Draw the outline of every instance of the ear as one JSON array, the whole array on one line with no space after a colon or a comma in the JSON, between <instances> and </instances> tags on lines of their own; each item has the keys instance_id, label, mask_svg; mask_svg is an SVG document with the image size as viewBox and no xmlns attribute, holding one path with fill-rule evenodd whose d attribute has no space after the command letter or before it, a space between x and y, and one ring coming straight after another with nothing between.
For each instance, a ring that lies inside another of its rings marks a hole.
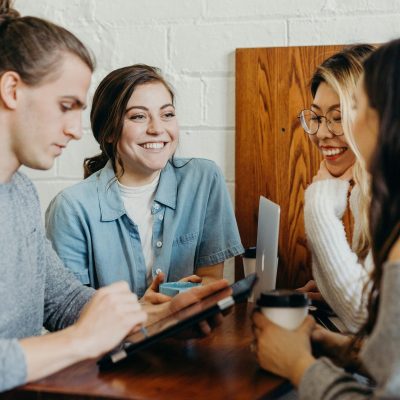
<instances>
[{"instance_id":1,"label":"ear","mask_svg":"<svg viewBox=\"0 0 400 400\"><path fill-rule=\"evenodd\" d=\"M17 105L17 89L22 84L22 80L19 74L13 71L6 71L0 78L0 98L6 108L11 109L15 109Z\"/></svg>"}]
</instances>

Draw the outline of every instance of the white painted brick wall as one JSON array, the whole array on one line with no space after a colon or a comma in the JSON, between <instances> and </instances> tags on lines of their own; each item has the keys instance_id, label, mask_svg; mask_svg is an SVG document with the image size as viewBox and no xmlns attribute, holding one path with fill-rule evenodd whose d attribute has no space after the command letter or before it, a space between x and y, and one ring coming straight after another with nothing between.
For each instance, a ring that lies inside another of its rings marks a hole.
<instances>
[{"instance_id":1,"label":"white painted brick wall","mask_svg":"<svg viewBox=\"0 0 400 400\"><path fill-rule=\"evenodd\" d=\"M161 68L177 92L177 110L181 125L180 155L211 158L219 165L225 175L230 193L234 195L234 52L237 47L262 47L296 45L349 43L362 41L381 42L400 36L400 0L164 0L45 0L16 0L16 8L24 15L33 15L47 18L64 26L79 36L94 51L98 66L93 78L90 96L101 79L112 69L138 62L147 63ZM43 210L58 191L82 179L82 162L84 158L97 152L98 146L91 136L87 110L84 115L85 134L80 142L71 144L50 171L28 171L38 188ZM232 263L227 276L232 276Z\"/></svg>"}]
</instances>

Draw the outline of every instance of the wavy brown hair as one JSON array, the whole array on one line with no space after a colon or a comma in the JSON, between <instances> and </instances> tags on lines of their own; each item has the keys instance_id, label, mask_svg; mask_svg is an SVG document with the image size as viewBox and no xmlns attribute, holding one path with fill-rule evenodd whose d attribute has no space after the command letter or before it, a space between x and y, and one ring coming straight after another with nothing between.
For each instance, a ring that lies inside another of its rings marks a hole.
<instances>
[{"instance_id":1,"label":"wavy brown hair","mask_svg":"<svg viewBox=\"0 0 400 400\"><path fill-rule=\"evenodd\" d=\"M149 83L156 82L162 83L167 89L171 95L172 103L174 103L174 94L172 89L162 76L158 68L142 64L136 64L115 70L108 74L101 82L95 92L90 116L93 135L100 146L101 153L93 157L84 159L84 177L87 177L104 167L110 159L116 172L116 162L118 162L123 174L124 168L117 152L117 145L120 139L122 133L127 105L136 87Z\"/></svg>"}]
</instances>

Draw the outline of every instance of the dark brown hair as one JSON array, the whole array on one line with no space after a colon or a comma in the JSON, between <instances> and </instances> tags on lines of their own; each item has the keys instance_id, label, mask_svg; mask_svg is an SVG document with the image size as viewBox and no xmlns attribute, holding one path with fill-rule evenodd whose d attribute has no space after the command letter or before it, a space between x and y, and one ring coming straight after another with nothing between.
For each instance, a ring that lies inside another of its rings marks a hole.
<instances>
[{"instance_id":1,"label":"dark brown hair","mask_svg":"<svg viewBox=\"0 0 400 400\"><path fill-rule=\"evenodd\" d=\"M372 250L375 267L371 276L372 286L369 294L368 309L369 313L367 322L360 332L358 336L362 337L371 333L376 322L378 312L383 271L383 266L393 245L400 238L400 187L399 183L400 167L400 39L389 42L377 49L364 63L364 88L368 98L369 104L378 113L379 121L379 129L376 148L373 154L370 167L370 172L372 176L370 215L370 226L372 242Z\"/></svg>"},{"instance_id":2,"label":"dark brown hair","mask_svg":"<svg viewBox=\"0 0 400 400\"><path fill-rule=\"evenodd\" d=\"M66 29L52 23L43 19L29 16L21 17L17 11L12 8L12 2L9 0L0 0L0 76L6 71L13 71L17 72L25 83L31 85L36 85L45 80L56 76L58 70L58 66L62 60L61 53L68 52L77 56L93 71L94 69L94 60L89 52L79 39Z\"/></svg>"},{"instance_id":3,"label":"dark brown hair","mask_svg":"<svg viewBox=\"0 0 400 400\"><path fill-rule=\"evenodd\" d=\"M84 159L84 177L87 177L104 167L108 160L111 160L115 172L116 170L116 161L120 165L123 173L124 169L117 152L117 144L120 139L124 123L127 104L137 86L153 82L160 82L165 86L171 95L172 103L174 102L174 94L170 86L161 75L160 70L157 68L142 64L136 64L131 66L118 69L113 71L106 76L99 85L94 94L91 112L90 116L93 135L100 146L101 153L93 157Z\"/></svg>"}]
</instances>

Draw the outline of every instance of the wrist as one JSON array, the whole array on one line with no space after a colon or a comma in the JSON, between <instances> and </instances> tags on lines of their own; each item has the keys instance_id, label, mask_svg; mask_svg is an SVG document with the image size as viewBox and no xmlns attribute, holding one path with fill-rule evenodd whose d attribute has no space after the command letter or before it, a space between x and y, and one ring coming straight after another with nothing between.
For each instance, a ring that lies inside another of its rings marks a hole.
<instances>
[{"instance_id":1,"label":"wrist","mask_svg":"<svg viewBox=\"0 0 400 400\"><path fill-rule=\"evenodd\" d=\"M298 387L304 374L309 367L316 362L316 360L310 353L299 358L297 362L296 362L292 371L292 372L288 378L296 387Z\"/></svg>"},{"instance_id":2,"label":"wrist","mask_svg":"<svg viewBox=\"0 0 400 400\"><path fill-rule=\"evenodd\" d=\"M76 362L91 358L96 358L99 354L95 350L93 344L94 342L90 335L81 334L78 327L76 325L72 325L64 330L66 337L67 345L71 352L71 356L74 357Z\"/></svg>"}]
</instances>

